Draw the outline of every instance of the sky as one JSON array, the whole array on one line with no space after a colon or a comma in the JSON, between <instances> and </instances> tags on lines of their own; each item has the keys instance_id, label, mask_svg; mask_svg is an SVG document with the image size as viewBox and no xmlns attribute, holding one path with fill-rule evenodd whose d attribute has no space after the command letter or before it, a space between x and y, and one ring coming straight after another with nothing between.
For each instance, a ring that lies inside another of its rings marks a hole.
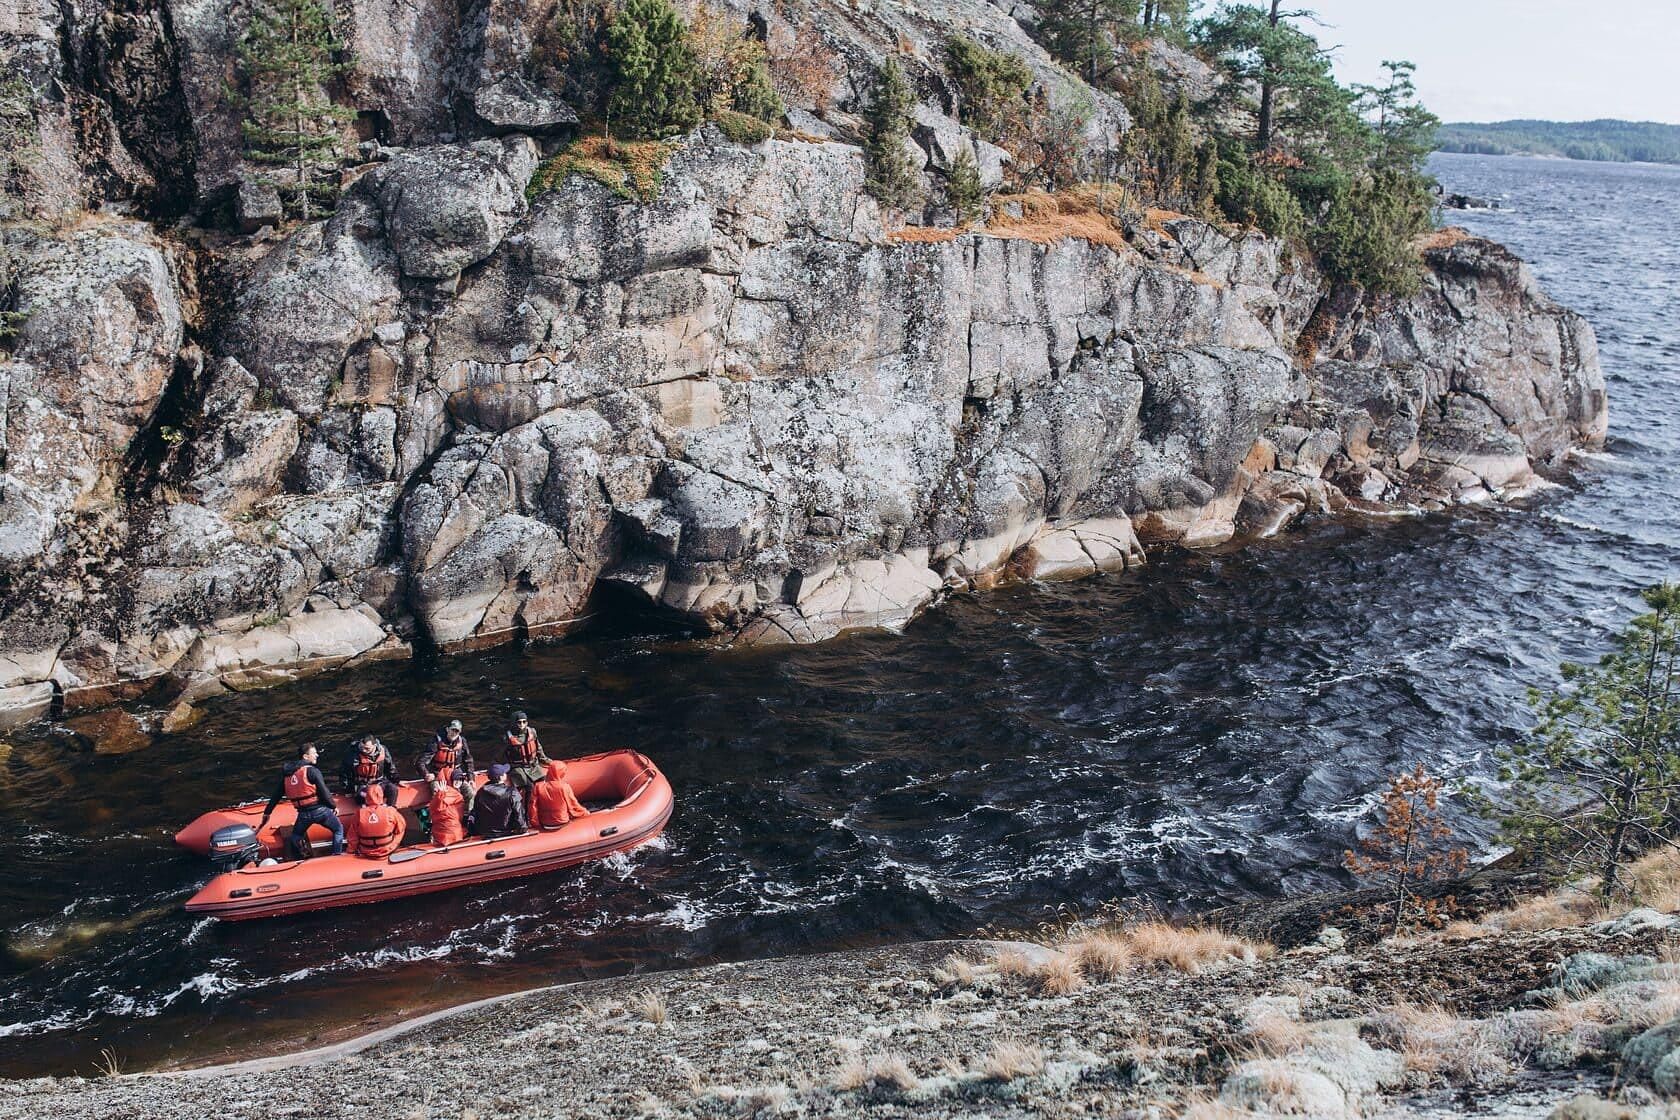
<instances>
[{"instance_id":1,"label":"sky","mask_svg":"<svg viewBox=\"0 0 1680 1120\"><path fill-rule=\"evenodd\" d=\"M1447 122L1517 119L1581 120L1605 117L1680 123L1680 0L1303 0L1285 5L1313 9L1324 26L1312 29L1322 43L1340 47L1335 53L1337 76L1345 82L1378 82L1384 59L1409 59L1417 64L1416 81L1425 105Z\"/></svg>"}]
</instances>

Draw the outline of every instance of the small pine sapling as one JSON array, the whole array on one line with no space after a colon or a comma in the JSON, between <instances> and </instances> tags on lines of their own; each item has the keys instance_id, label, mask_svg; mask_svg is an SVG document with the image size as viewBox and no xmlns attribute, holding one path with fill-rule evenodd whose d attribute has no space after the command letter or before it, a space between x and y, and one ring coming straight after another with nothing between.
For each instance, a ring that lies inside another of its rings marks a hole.
<instances>
[{"instance_id":1,"label":"small pine sapling","mask_svg":"<svg viewBox=\"0 0 1680 1120\"><path fill-rule=\"evenodd\" d=\"M1417 884L1463 875L1468 865L1467 849L1452 844L1453 832L1443 819L1439 800L1446 784L1419 764L1412 772L1393 775L1374 810L1376 829L1359 841L1360 851L1345 850L1342 865L1356 876L1388 881L1394 890L1392 934L1397 935L1404 926L1409 909L1417 909L1427 917L1434 916L1436 908L1413 893Z\"/></svg>"},{"instance_id":2,"label":"small pine sapling","mask_svg":"<svg viewBox=\"0 0 1680 1120\"><path fill-rule=\"evenodd\" d=\"M919 177L908 152L911 117L914 101L909 85L896 59L890 57L877 69L872 98L865 117L864 149L867 168L866 189L886 206L906 210L916 202L920 192Z\"/></svg>"},{"instance_id":3,"label":"small pine sapling","mask_svg":"<svg viewBox=\"0 0 1680 1120\"><path fill-rule=\"evenodd\" d=\"M955 157L948 172L946 185L948 197L961 225L974 225L982 220L985 208L985 190L974 155L965 147Z\"/></svg>"},{"instance_id":4,"label":"small pine sapling","mask_svg":"<svg viewBox=\"0 0 1680 1120\"><path fill-rule=\"evenodd\" d=\"M336 193L336 186L315 183L315 170L325 164L336 164L344 148L344 125L354 114L332 102L325 86L346 69L337 59L338 46L330 8L319 0L260 0L236 48L236 67L241 85L236 94L246 113L241 125L247 156L257 162L290 168L292 181L273 184L306 221L311 217L311 197L327 198Z\"/></svg>"}]
</instances>

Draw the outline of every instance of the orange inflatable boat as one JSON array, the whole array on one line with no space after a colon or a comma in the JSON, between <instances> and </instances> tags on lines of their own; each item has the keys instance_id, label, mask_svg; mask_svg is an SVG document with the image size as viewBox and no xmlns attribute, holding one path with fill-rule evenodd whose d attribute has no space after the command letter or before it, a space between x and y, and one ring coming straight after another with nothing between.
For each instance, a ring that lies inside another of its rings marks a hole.
<instances>
[{"instance_id":1,"label":"orange inflatable boat","mask_svg":"<svg viewBox=\"0 0 1680 1120\"><path fill-rule=\"evenodd\" d=\"M490 840L474 838L446 847L427 844L404 847L381 859L367 859L350 853L241 868L215 876L185 904L189 912L231 920L271 917L347 905L384 901L467 885L552 871L634 848L660 835L671 814L674 796L666 778L648 758L629 749L566 761L567 777L579 799L594 810L559 828ZM256 829L266 802L253 802L206 813L175 835L177 844L207 856L218 831ZM264 855L281 857L296 816L291 804L281 800L268 825L255 836ZM400 782L396 807L409 813L424 807L431 793L424 781ZM336 797L339 816L348 825L356 809L349 795ZM310 831L311 842L322 846L331 840L327 830L317 827Z\"/></svg>"}]
</instances>

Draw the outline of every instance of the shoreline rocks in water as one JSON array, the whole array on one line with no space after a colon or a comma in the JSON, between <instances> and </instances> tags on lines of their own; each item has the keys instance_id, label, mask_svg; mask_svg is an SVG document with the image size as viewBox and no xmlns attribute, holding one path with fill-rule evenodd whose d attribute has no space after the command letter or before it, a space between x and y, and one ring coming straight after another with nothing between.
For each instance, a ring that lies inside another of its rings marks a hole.
<instances>
[{"instance_id":1,"label":"shoreline rocks in water","mask_svg":"<svg viewBox=\"0 0 1680 1120\"><path fill-rule=\"evenodd\" d=\"M1261 235L1159 210L1100 245L1073 236L1041 243L1004 228L917 236L867 195L861 149L811 133L741 145L709 125L671 145L655 198L628 198L587 177L535 178L573 116L509 76L531 31L510 11L505 35L454 38L425 20L390 37L359 11L352 85L384 128L327 218L276 231L240 196L249 236L90 212L71 229L6 225L0 243L19 321L4 355L5 449L0 501L0 717L14 720L135 698L194 699L430 647L451 651L570 631L597 610L652 612L698 633L751 642L817 641L859 627L899 626L950 591L1132 568L1151 544L1202 547L1278 533L1302 515L1471 502L1522 493L1573 447L1603 440L1606 398L1592 328L1542 294L1526 266L1494 243L1446 229L1425 245L1422 289L1404 300L1330 288L1309 261ZM194 114L177 121L90 87L87 101L138 127L107 131L109 177L75 185L201 208L241 181L235 123L214 97L228 48L217 21L183 14L146 63ZM856 90L883 42L920 43L933 58L952 25L982 29L1046 75L1050 58L995 4L948 0L822 19ZM78 4L38 11L20 59L47 74L83 72L54 62L78 38L56 25ZM459 137L436 111L440 73L457 73L488 135ZM933 167L976 138L925 104L916 133ZM140 160L120 140L151 127L178 138L197 161ZM1124 109L1094 93L1093 128L1124 128Z\"/></svg>"},{"instance_id":2,"label":"shoreline rocks in water","mask_svg":"<svg viewBox=\"0 0 1680 1120\"><path fill-rule=\"evenodd\" d=\"M1573 1100L1558 1116L1627 1115L1680 1089L1668 1075L1679 1056L1673 1027L1680 973L1658 956L1671 951L1675 918L1637 910L1627 918L1584 928L1421 936L1362 949L1347 947L1331 931L1299 948L1275 953L1228 938L1149 926L1122 935L1072 933L1056 950L1014 943L938 942L594 981L506 997L308 1054L174 1074L11 1082L0 1104L0 1118L66 1114L171 1118L249 1114L249 1101L273 1110L277 1084L285 1084L285 1105L317 1115L692 1117L710 1116L961 1117L1206 1115L1455 1116L1471 1101L1496 1115L1507 1100L1541 1116ZM1621 1103L1590 1106L1576 1098L1614 1090ZM1625 1079L1613 1087L1611 1072L1620 1061Z\"/></svg>"}]
</instances>

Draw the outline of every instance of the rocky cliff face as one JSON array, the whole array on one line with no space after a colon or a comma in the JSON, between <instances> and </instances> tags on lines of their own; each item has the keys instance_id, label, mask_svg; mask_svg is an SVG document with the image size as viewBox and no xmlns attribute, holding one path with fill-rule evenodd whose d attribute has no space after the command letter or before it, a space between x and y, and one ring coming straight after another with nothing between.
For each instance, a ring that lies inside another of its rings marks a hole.
<instances>
[{"instance_id":1,"label":"rocky cliff face","mask_svg":"<svg viewBox=\"0 0 1680 1120\"><path fill-rule=\"evenodd\" d=\"M9 33L13 54L111 70L102 44L121 26L147 82L58 84L65 99L100 105L110 129L71 144L81 166L65 175L85 205L101 192L90 165L116 167L103 209L60 228L16 222L0 231L19 326L0 363L0 706L18 715L120 699L154 687L195 696L410 651L416 641L454 650L568 630L593 611L642 608L745 641L805 641L906 620L947 591L1014 578L1068 578L1141 564L1146 543L1204 546L1279 531L1300 515L1374 503L1470 502L1522 491L1539 468L1604 434L1605 395L1590 327L1540 293L1526 267L1499 246L1446 231L1427 250L1428 282L1411 300L1378 302L1327 290L1310 266L1267 239L1171 215L1140 225L1119 245L997 231L903 237L864 193L860 151L814 134L742 147L708 126L676 146L653 202L629 201L580 176L526 200L556 113L513 74L521 24L491 3L459 46L454 16L405 7L401 25L358 3L354 95L379 108L400 150L375 141L329 220L245 237L140 219L210 206L238 172L215 112L169 125L158 89L202 90L226 58L226 21L197 0L147 15L43 7ZM891 35L940 42L938 13L816 5L843 58ZM974 2L960 6L971 26L1045 63L1002 9ZM971 139L942 113L924 108L923 156L934 164Z\"/></svg>"}]
</instances>

